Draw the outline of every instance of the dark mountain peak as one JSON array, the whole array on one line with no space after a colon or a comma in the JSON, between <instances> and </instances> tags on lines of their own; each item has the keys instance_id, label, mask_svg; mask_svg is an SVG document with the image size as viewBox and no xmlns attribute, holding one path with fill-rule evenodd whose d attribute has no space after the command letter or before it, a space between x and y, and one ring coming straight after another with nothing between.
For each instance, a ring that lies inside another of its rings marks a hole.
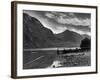
<instances>
[{"instance_id":1,"label":"dark mountain peak","mask_svg":"<svg viewBox=\"0 0 100 80\"><path fill-rule=\"evenodd\" d=\"M41 22L37 19L28 15L29 14L24 13L23 16L23 25L24 29L23 27L24 34L23 32L24 36L23 34L24 38L23 36L24 40L24 48L38 48L45 47L49 47L51 42L52 42L53 39L54 41L54 36L52 31L49 29L44 27Z\"/></svg>"},{"instance_id":2,"label":"dark mountain peak","mask_svg":"<svg viewBox=\"0 0 100 80\"><path fill-rule=\"evenodd\" d=\"M65 33L68 34L66 33L70 34L68 33L73 34L79 34L70 30L66 30L63 32L61 33Z\"/></svg>"},{"instance_id":3,"label":"dark mountain peak","mask_svg":"<svg viewBox=\"0 0 100 80\"><path fill-rule=\"evenodd\" d=\"M26 20L26 23L30 21L30 23L34 24L34 25L38 25L36 24L41 25L38 27L43 27L43 26L39 20L34 17L31 16L26 13L23 13L24 20ZM36 26L32 26L34 27Z\"/></svg>"},{"instance_id":4,"label":"dark mountain peak","mask_svg":"<svg viewBox=\"0 0 100 80\"><path fill-rule=\"evenodd\" d=\"M79 34L75 32L68 30L66 30L63 32L55 35L58 39L62 39L63 41L74 42L80 42L82 38L83 37Z\"/></svg>"},{"instance_id":5,"label":"dark mountain peak","mask_svg":"<svg viewBox=\"0 0 100 80\"><path fill-rule=\"evenodd\" d=\"M32 24L30 25L34 25L35 26L31 26L36 29L36 28L44 30L44 31L47 30L52 33L53 33L51 30L45 27L44 26L37 18L31 16L26 13L23 13L24 19L25 20L26 20L26 23L28 23L28 22ZM38 26L38 27L37 28L37 26ZM25 21L24 21L24 22L25 22ZM28 24L28 25L29 25L29 24Z\"/></svg>"},{"instance_id":6,"label":"dark mountain peak","mask_svg":"<svg viewBox=\"0 0 100 80\"><path fill-rule=\"evenodd\" d=\"M26 13L23 13L24 18L28 18L29 19L30 17L31 20L39 22L39 20L34 17L31 16Z\"/></svg>"},{"instance_id":7,"label":"dark mountain peak","mask_svg":"<svg viewBox=\"0 0 100 80\"><path fill-rule=\"evenodd\" d=\"M24 18L26 16L30 16L26 13L23 13Z\"/></svg>"}]
</instances>

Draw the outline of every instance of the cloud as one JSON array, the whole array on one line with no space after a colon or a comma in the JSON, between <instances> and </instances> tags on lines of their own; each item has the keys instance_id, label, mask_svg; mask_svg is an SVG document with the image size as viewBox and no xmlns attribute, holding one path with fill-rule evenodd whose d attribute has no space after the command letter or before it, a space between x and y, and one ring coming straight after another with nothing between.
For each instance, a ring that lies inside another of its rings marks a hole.
<instances>
[{"instance_id":1,"label":"cloud","mask_svg":"<svg viewBox=\"0 0 100 80\"><path fill-rule=\"evenodd\" d=\"M85 34L90 35L90 30L91 22L90 15L81 13L74 13L70 12L66 13L62 12L45 12L44 16L45 15L48 19L48 23L49 21L50 27L51 27L53 32L56 33L60 33L66 30L67 29L71 31L77 32L77 33L81 34Z\"/></svg>"},{"instance_id":2,"label":"cloud","mask_svg":"<svg viewBox=\"0 0 100 80\"><path fill-rule=\"evenodd\" d=\"M85 32L80 30L74 29L70 29L70 31L73 31L77 33L82 35L86 34L90 36L92 34L89 32Z\"/></svg>"},{"instance_id":3,"label":"cloud","mask_svg":"<svg viewBox=\"0 0 100 80\"><path fill-rule=\"evenodd\" d=\"M49 18L53 18L54 16L54 15L50 13L46 13L45 16Z\"/></svg>"},{"instance_id":4,"label":"cloud","mask_svg":"<svg viewBox=\"0 0 100 80\"><path fill-rule=\"evenodd\" d=\"M91 25L91 20L89 18L86 18L84 19L84 18L83 19L75 15L74 13L71 13L71 12L70 13L63 13L63 12L61 13L60 11L58 14L57 12L47 12L47 13L45 13L45 15L48 18L55 20L58 23L60 24L82 25L82 26L90 26ZM83 16L84 17L84 16Z\"/></svg>"},{"instance_id":5,"label":"cloud","mask_svg":"<svg viewBox=\"0 0 100 80\"><path fill-rule=\"evenodd\" d=\"M64 32L66 29L67 31L67 27L58 26L60 27L53 29L52 30L54 34L56 34Z\"/></svg>"},{"instance_id":6,"label":"cloud","mask_svg":"<svg viewBox=\"0 0 100 80\"><path fill-rule=\"evenodd\" d=\"M58 23L65 24L78 25L86 26L90 26L91 22L90 24L90 19L84 19L84 20L76 18L77 17L73 18L65 18L61 17L56 20Z\"/></svg>"},{"instance_id":7,"label":"cloud","mask_svg":"<svg viewBox=\"0 0 100 80\"><path fill-rule=\"evenodd\" d=\"M91 29L91 14L87 13L80 13L66 12L62 12L48 11L38 11L26 10L23 12L27 13L32 16L38 19L44 26L44 27L48 28L52 30L52 32L57 34L62 32L68 29L68 30L76 32L80 34L85 34L90 35L91 31L90 33Z\"/></svg>"}]
</instances>

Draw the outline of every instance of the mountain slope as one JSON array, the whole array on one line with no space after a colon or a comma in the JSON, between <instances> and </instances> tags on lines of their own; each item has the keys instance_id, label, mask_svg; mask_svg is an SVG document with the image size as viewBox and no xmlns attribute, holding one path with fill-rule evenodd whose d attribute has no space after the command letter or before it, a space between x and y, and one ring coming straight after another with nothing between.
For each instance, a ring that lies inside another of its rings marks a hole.
<instances>
[{"instance_id":1,"label":"mountain slope","mask_svg":"<svg viewBox=\"0 0 100 80\"><path fill-rule=\"evenodd\" d=\"M82 39L83 37L79 34L75 32L68 30L67 30L63 32L58 34L55 34L56 38L61 41L59 44L61 44L62 41L63 42L62 46L63 45L67 47L79 47Z\"/></svg>"},{"instance_id":2,"label":"mountain slope","mask_svg":"<svg viewBox=\"0 0 100 80\"><path fill-rule=\"evenodd\" d=\"M82 38L83 37L79 34L69 30L64 31L63 33L57 34L55 36L60 39L64 41L73 42L80 42Z\"/></svg>"},{"instance_id":3,"label":"mountain slope","mask_svg":"<svg viewBox=\"0 0 100 80\"><path fill-rule=\"evenodd\" d=\"M24 28L23 29L24 33L23 31L24 44L24 48L34 48L49 47L51 44L52 40L54 40L54 36L52 31L46 28L42 25L40 21L33 17L32 17L25 13L23 13L23 26Z\"/></svg>"}]
</instances>

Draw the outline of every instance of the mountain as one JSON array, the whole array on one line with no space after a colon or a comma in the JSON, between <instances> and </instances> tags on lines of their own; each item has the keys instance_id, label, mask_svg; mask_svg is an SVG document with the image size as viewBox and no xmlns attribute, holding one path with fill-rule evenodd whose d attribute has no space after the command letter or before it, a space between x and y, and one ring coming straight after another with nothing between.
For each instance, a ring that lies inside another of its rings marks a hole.
<instances>
[{"instance_id":1,"label":"mountain","mask_svg":"<svg viewBox=\"0 0 100 80\"><path fill-rule=\"evenodd\" d=\"M75 32L68 30L67 30L63 32L58 34L55 34L56 38L62 41L63 41L64 45L66 45L66 47L79 47L82 39L83 37L79 34Z\"/></svg>"},{"instance_id":2,"label":"mountain","mask_svg":"<svg viewBox=\"0 0 100 80\"><path fill-rule=\"evenodd\" d=\"M36 48L47 47L51 46L52 40L55 40L53 33L51 30L46 28L42 25L40 21L33 17L32 17L25 13L23 13L23 34L24 44L23 42L24 46L23 44L24 48Z\"/></svg>"},{"instance_id":3,"label":"mountain","mask_svg":"<svg viewBox=\"0 0 100 80\"><path fill-rule=\"evenodd\" d=\"M64 41L71 42L80 42L80 41L82 38L83 37L79 34L75 32L68 30L67 30L63 32L55 35L58 39L60 39Z\"/></svg>"},{"instance_id":4,"label":"mountain","mask_svg":"<svg viewBox=\"0 0 100 80\"><path fill-rule=\"evenodd\" d=\"M33 17L28 15L29 14L23 13L23 45L24 49L35 48L42 48L57 47L79 47L82 39L83 39L83 36L75 32L68 30L67 30L63 32L58 34L54 34L51 30L45 27L42 24L39 20Z\"/></svg>"}]
</instances>

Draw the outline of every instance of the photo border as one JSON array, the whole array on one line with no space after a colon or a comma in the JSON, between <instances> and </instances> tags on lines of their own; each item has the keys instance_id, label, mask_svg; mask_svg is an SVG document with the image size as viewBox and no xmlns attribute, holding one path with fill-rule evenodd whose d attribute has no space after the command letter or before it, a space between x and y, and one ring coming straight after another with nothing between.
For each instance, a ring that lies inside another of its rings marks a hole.
<instances>
[{"instance_id":1,"label":"photo border","mask_svg":"<svg viewBox=\"0 0 100 80\"><path fill-rule=\"evenodd\" d=\"M98 27L97 23L98 25L98 7L96 6L80 5L66 4L51 3L47 3L33 2L19 1L12 1L11 4L11 77L13 78L17 78L15 79L20 78L24 78L39 77L43 77L58 76L73 75L89 74L93 74L98 72L98 64L97 66L98 62L98 57L97 59L98 55L97 53L98 47L97 48L98 41L98 34L97 29L98 31L97 27L98 29L97 25ZM92 8L96 9L96 71L92 72L88 72L76 73L70 73L56 74L42 75L37 75L33 76L35 75L31 76L17 76L17 4L29 4L40 5L44 5L57 6L68 7L66 6L70 7L74 7L85 8Z\"/></svg>"}]
</instances>

